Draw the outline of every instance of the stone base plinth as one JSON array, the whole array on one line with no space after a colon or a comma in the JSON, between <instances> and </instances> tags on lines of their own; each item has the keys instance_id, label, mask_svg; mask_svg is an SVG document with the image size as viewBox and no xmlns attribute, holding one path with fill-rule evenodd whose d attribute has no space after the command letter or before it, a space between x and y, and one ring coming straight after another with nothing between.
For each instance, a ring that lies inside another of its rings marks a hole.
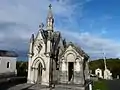
<instances>
[{"instance_id":1,"label":"stone base plinth","mask_svg":"<svg viewBox=\"0 0 120 90\"><path fill-rule=\"evenodd\" d=\"M74 82L73 80L74 84L77 84L84 85L84 81L85 83L84 78L83 74L79 73L81 72L74 72Z\"/></svg>"},{"instance_id":2,"label":"stone base plinth","mask_svg":"<svg viewBox=\"0 0 120 90\"><path fill-rule=\"evenodd\" d=\"M55 86L56 90L58 89L59 90L86 90L86 87L82 85L69 84L60 84Z\"/></svg>"},{"instance_id":3,"label":"stone base plinth","mask_svg":"<svg viewBox=\"0 0 120 90\"><path fill-rule=\"evenodd\" d=\"M60 81L58 82L63 83L67 83L68 81L67 71L63 71L65 72L60 72Z\"/></svg>"}]
</instances>

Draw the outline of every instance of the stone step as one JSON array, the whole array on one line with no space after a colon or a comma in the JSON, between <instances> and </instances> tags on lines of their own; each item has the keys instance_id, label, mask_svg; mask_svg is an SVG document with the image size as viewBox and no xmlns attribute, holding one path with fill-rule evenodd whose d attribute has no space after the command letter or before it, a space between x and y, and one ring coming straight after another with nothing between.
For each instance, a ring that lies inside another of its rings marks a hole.
<instances>
[{"instance_id":1,"label":"stone step","mask_svg":"<svg viewBox=\"0 0 120 90\"><path fill-rule=\"evenodd\" d=\"M56 85L55 88L61 88L61 90L63 89L72 90L85 90L85 87L78 85L67 85L63 84L65 85Z\"/></svg>"},{"instance_id":2,"label":"stone step","mask_svg":"<svg viewBox=\"0 0 120 90\"><path fill-rule=\"evenodd\" d=\"M20 84L10 88L7 90L27 90L25 89L29 88L33 86L33 84L29 84L23 83L25 84Z\"/></svg>"}]
</instances>

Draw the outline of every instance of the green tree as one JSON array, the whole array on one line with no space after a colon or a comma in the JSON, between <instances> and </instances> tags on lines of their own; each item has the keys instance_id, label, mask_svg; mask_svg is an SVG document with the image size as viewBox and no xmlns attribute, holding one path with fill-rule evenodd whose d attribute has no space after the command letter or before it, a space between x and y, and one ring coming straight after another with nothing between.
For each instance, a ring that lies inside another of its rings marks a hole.
<instances>
[{"instance_id":1,"label":"green tree","mask_svg":"<svg viewBox=\"0 0 120 90\"><path fill-rule=\"evenodd\" d=\"M16 67L17 69L17 76L23 76L27 77L27 73L28 63L23 61L17 61Z\"/></svg>"},{"instance_id":2,"label":"green tree","mask_svg":"<svg viewBox=\"0 0 120 90\"><path fill-rule=\"evenodd\" d=\"M118 74L119 76L120 74L120 59L116 58L108 58L110 59L106 59L107 67L112 73L113 75L112 74L113 78L116 78ZM95 70L95 69L100 68L103 70L104 70L104 63L103 59L97 59L99 60L94 60L89 62L90 71L91 69L93 74Z\"/></svg>"}]
</instances>

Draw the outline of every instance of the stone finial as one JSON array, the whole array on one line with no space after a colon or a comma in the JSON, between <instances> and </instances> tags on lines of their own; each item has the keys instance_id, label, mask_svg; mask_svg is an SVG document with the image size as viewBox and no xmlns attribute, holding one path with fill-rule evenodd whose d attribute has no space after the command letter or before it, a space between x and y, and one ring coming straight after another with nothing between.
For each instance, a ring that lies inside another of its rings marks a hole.
<instances>
[{"instance_id":1,"label":"stone finial","mask_svg":"<svg viewBox=\"0 0 120 90\"><path fill-rule=\"evenodd\" d=\"M33 33L30 39L30 42L33 43L34 41L34 35Z\"/></svg>"},{"instance_id":2,"label":"stone finial","mask_svg":"<svg viewBox=\"0 0 120 90\"><path fill-rule=\"evenodd\" d=\"M43 29L44 25L42 22L39 26L40 29Z\"/></svg>"},{"instance_id":3,"label":"stone finial","mask_svg":"<svg viewBox=\"0 0 120 90\"><path fill-rule=\"evenodd\" d=\"M52 9L52 5L50 3L49 7L48 16L46 17L50 18L53 18Z\"/></svg>"}]
</instances>

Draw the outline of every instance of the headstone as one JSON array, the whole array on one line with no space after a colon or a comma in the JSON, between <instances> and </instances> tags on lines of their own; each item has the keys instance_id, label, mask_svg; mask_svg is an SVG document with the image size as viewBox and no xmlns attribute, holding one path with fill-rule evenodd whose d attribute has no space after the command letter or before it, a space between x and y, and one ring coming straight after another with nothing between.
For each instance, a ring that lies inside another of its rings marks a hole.
<instances>
[{"instance_id":1,"label":"headstone","mask_svg":"<svg viewBox=\"0 0 120 90\"><path fill-rule=\"evenodd\" d=\"M117 75L117 79L119 79L119 75Z\"/></svg>"}]
</instances>

